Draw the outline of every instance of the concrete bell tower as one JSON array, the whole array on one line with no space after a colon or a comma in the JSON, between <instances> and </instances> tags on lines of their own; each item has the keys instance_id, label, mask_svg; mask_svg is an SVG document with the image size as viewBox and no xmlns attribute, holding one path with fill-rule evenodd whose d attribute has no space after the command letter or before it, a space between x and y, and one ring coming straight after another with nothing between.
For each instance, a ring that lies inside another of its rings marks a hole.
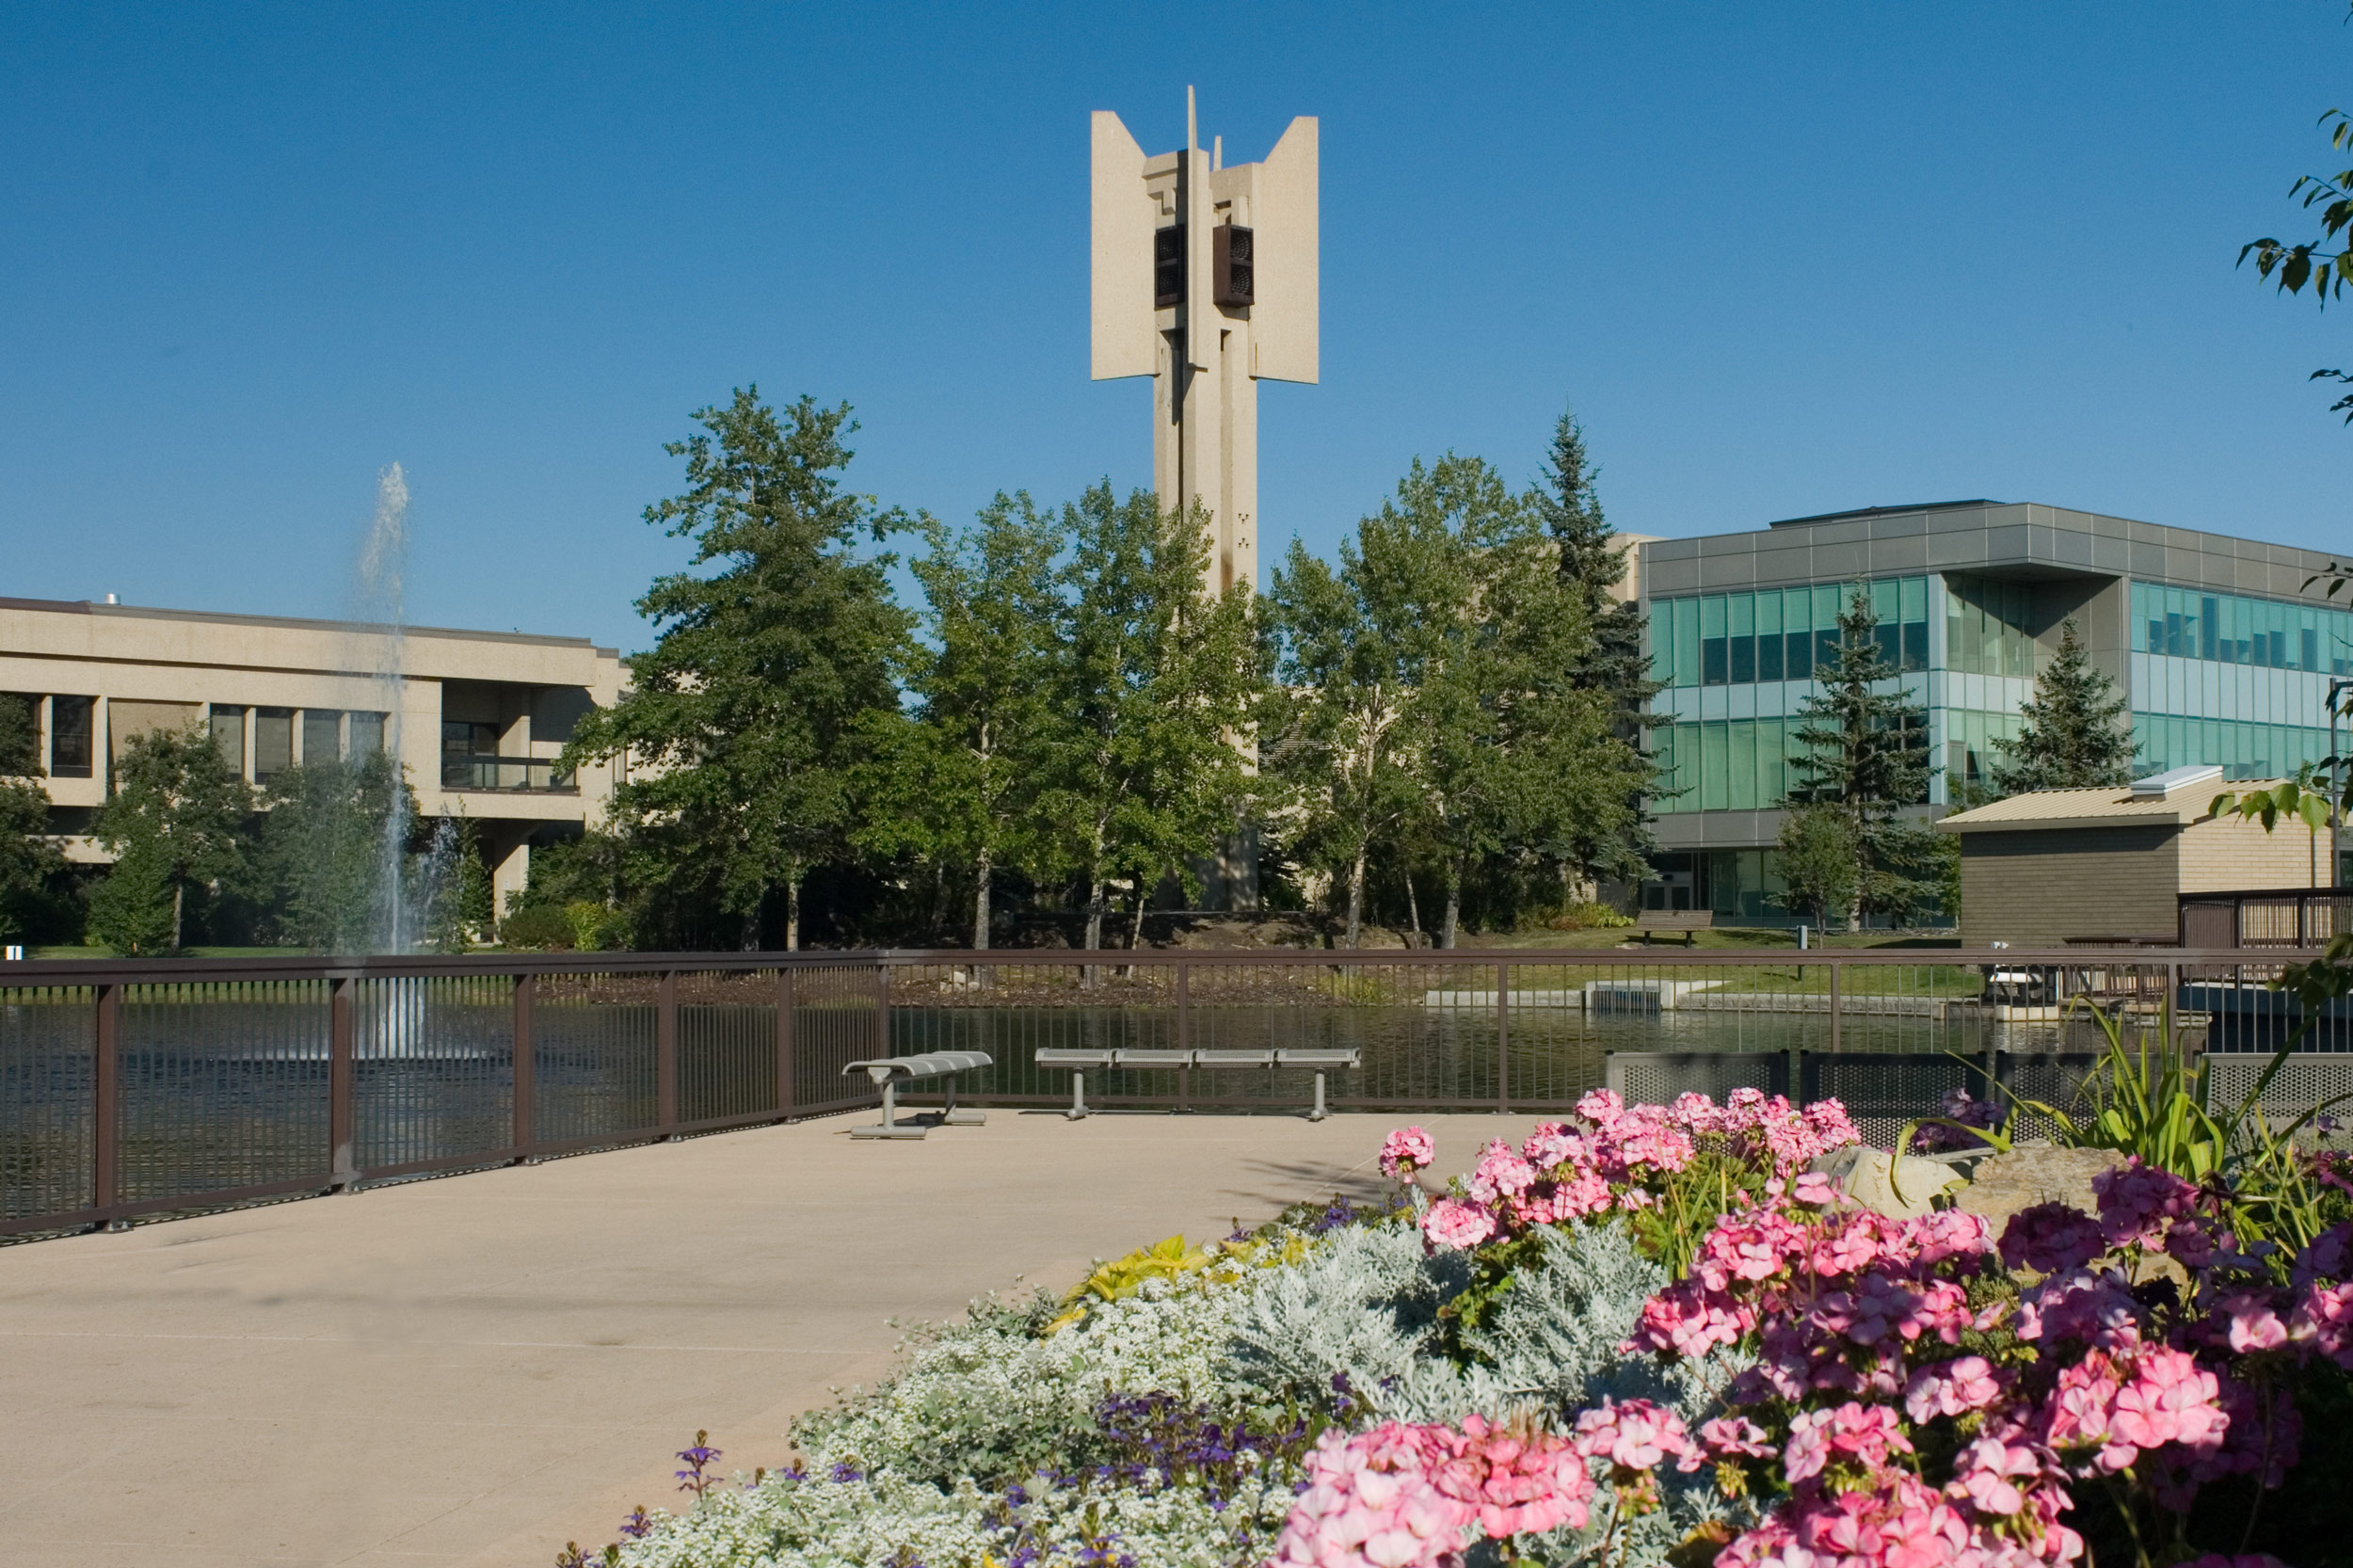
<instances>
[{"instance_id":1,"label":"concrete bell tower","mask_svg":"<svg viewBox=\"0 0 2353 1568\"><path fill-rule=\"evenodd\" d=\"M1314 383L1319 379L1319 168L1317 119L1295 118L1263 163L1224 167L1221 137L1206 152L1199 149L1193 89L1187 88L1187 148L1147 158L1115 113L1096 110L1092 122L1092 378L1154 377L1154 487L1163 508L1200 504L1209 514L1213 547L1208 575L1212 591L1239 584L1256 589L1257 566L1257 380Z\"/></svg>"}]
</instances>

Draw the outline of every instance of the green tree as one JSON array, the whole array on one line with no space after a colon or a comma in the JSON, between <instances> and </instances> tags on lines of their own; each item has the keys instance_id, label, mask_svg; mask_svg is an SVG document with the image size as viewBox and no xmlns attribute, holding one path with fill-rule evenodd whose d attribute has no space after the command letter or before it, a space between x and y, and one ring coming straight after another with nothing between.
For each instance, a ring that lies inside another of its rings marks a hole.
<instances>
[{"instance_id":1,"label":"green tree","mask_svg":"<svg viewBox=\"0 0 2353 1568\"><path fill-rule=\"evenodd\" d=\"M1036 808L1053 747L1064 626L1068 618L1059 558L1064 537L1053 516L1040 513L1029 496L1000 494L980 513L976 528L959 536L928 518L921 525L927 548L909 567L924 592L923 643L910 659L911 711L876 710L866 721L869 754L859 769L858 794L866 808L857 838L862 846L885 855L912 853L970 879L973 949L989 948L994 877L1007 868L1044 873L1053 840Z\"/></svg>"},{"instance_id":2,"label":"green tree","mask_svg":"<svg viewBox=\"0 0 2353 1568\"><path fill-rule=\"evenodd\" d=\"M463 812L454 817L444 815L436 823L424 868L425 943L438 952L461 953L491 936L496 924L492 879L481 849L479 826Z\"/></svg>"},{"instance_id":3,"label":"green tree","mask_svg":"<svg viewBox=\"0 0 2353 1568\"><path fill-rule=\"evenodd\" d=\"M2256 262L2258 280L2274 280L2281 293L2297 294L2310 284L2316 303L2323 309L2331 298L2341 298L2353 278L2353 248L2345 245L2353 219L2353 168L2328 175L2299 176L2289 192L2309 214L2315 211L2321 232L2313 238L2290 243L2269 235L2244 244L2237 262L2242 267L2251 256ZM2320 124L2329 128L2332 152L2353 151L2353 117L2333 108L2321 118ZM2353 385L2353 372L2328 368L2313 371L2309 378ZM2353 393L2345 393L2330 408L2345 413L2347 424L2353 424ZM2338 576L2332 595L2345 579Z\"/></svg>"},{"instance_id":4,"label":"green tree","mask_svg":"<svg viewBox=\"0 0 2353 1568\"><path fill-rule=\"evenodd\" d=\"M1106 481L1063 510L1062 529L1070 541L1068 608L1037 813L1053 834L1041 852L1084 884L1085 946L1099 949L1112 883L1132 878L1140 933L1144 899L1171 872L1192 884L1190 862L1243 815L1254 794L1245 747L1263 680L1250 589L1240 584L1219 595L1206 586L1210 547L1199 509L1164 512L1151 494L1138 489L1121 503Z\"/></svg>"},{"instance_id":5,"label":"green tree","mask_svg":"<svg viewBox=\"0 0 2353 1568\"><path fill-rule=\"evenodd\" d=\"M0 692L0 939L21 942L42 919L54 886L65 871L65 861L49 838L49 799L42 785L32 698Z\"/></svg>"},{"instance_id":6,"label":"green tree","mask_svg":"<svg viewBox=\"0 0 2353 1568\"><path fill-rule=\"evenodd\" d=\"M407 899L403 908L430 901L412 897L422 872L408 826L419 823L415 800L392 756L378 749L348 760L329 759L300 764L274 776L267 787L262 842L264 890L256 902L272 912L276 936L314 952L365 953L432 940L429 917L419 930L394 933L395 901Z\"/></svg>"},{"instance_id":7,"label":"green tree","mask_svg":"<svg viewBox=\"0 0 2353 1568\"><path fill-rule=\"evenodd\" d=\"M1833 911L1844 914L1850 909L1859 860L1851 817L1835 804L1797 805L1785 813L1775 845L1776 865L1785 888L1773 901L1791 913L1811 916L1817 926L1826 926Z\"/></svg>"},{"instance_id":8,"label":"green tree","mask_svg":"<svg viewBox=\"0 0 2353 1568\"><path fill-rule=\"evenodd\" d=\"M40 777L39 737L34 698L23 694L0 692L0 778Z\"/></svg>"},{"instance_id":9,"label":"green tree","mask_svg":"<svg viewBox=\"0 0 2353 1568\"><path fill-rule=\"evenodd\" d=\"M2091 664L2073 618L2062 623L2060 643L2054 658L2037 679L2033 696L2023 705L2021 731L2015 739L1997 739L1993 744L1998 759L1992 772L1995 788L2005 795L2039 789L2098 787L2129 783L2138 744L2132 739L2127 703L2105 672Z\"/></svg>"},{"instance_id":10,"label":"green tree","mask_svg":"<svg viewBox=\"0 0 2353 1568\"><path fill-rule=\"evenodd\" d=\"M848 855L853 825L851 779L870 714L898 706L892 673L911 623L889 591L890 554L866 550L906 519L842 488L839 475L853 457L842 440L855 428L846 405L826 409L806 395L779 415L750 388L738 390L729 405L696 411L703 431L664 449L686 460L686 491L648 507L646 520L693 543L692 569L658 579L636 607L661 628L653 649L629 660L633 687L618 703L587 718L564 755L568 766L628 753L635 764L614 796L612 818L633 842L634 870L674 888L704 885L743 924L744 946L757 946L762 908L773 893L784 898L786 948L799 947L803 881L814 866Z\"/></svg>"},{"instance_id":11,"label":"green tree","mask_svg":"<svg viewBox=\"0 0 2353 1568\"><path fill-rule=\"evenodd\" d=\"M1849 928L1858 928L1865 913L1906 918L1936 898L1941 848L1933 830L1905 820L1904 809L1927 802L1929 767L1926 713L1900 685L1899 672L1882 652L1867 585L1856 584L1838 620L1840 638L1835 664L1817 677L1822 690L1806 700L1796 740L1802 748L1790 759L1801 780L1790 792L1791 803L1833 808L1845 820L1852 870L1845 910Z\"/></svg>"},{"instance_id":12,"label":"green tree","mask_svg":"<svg viewBox=\"0 0 2353 1568\"><path fill-rule=\"evenodd\" d=\"M1476 704L1461 683L1435 700L1423 690L1466 637L1463 623L1471 594L1471 552L1454 529L1468 509L1496 504L1482 464L1474 477L1450 455L1433 470L1416 460L1394 498L1359 521L1354 537L1342 542L1337 569L1295 540L1270 582L1269 602L1280 636L1282 683L1267 765L1287 787L1288 812L1297 853L1337 882L1346 900L1346 947L1361 944L1368 868L1378 845L1405 829L1429 803L1424 760L1433 711L1439 699ZM1457 803L1465 832L1475 820L1466 803Z\"/></svg>"},{"instance_id":13,"label":"green tree","mask_svg":"<svg viewBox=\"0 0 2353 1568\"><path fill-rule=\"evenodd\" d=\"M1577 688L1602 696L1618 735L1638 754L1647 703L1666 683L1653 679L1642 648L1643 618L1639 602L1618 600L1615 593L1628 572L1628 549L1605 518L1581 426L1569 411L1556 424L1547 469L1530 499L1559 546L1561 573L1575 594L1588 630L1570 673ZM1577 818L1562 840L1566 864L1587 882L1609 878L1635 883L1646 876L1657 846L1640 799L1655 784L1655 770L1618 770L1629 792L1623 806Z\"/></svg>"},{"instance_id":14,"label":"green tree","mask_svg":"<svg viewBox=\"0 0 2353 1568\"><path fill-rule=\"evenodd\" d=\"M120 952L146 955L181 948L186 895L191 888L213 888L246 866L248 827L254 805L251 789L206 734L192 726L184 729L157 729L133 738L114 765L112 790L91 824L94 838L117 856L114 868L92 894L90 922L92 935Z\"/></svg>"}]
</instances>

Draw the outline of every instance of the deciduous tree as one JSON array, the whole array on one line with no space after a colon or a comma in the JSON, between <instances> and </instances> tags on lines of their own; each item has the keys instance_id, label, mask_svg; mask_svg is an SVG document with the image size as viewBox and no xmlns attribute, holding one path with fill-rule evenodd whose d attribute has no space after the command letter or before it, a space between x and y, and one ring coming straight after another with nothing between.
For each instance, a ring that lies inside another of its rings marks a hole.
<instances>
[{"instance_id":1,"label":"deciduous tree","mask_svg":"<svg viewBox=\"0 0 2353 1568\"><path fill-rule=\"evenodd\" d=\"M114 763L112 791L91 824L94 838L117 856L115 867L91 895L90 926L98 939L121 952L144 955L180 949L186 895L191 887L211 886L237 873L246 863L248 821L254 806L251 789L203 731L192 727L183 729L157 729L133 738Z\"/></svg>"},{"instance_id":2,"label":"deciduous tree","mask_svg":"<svg viewBox=\"0 0 2353 1568\"><path fill-rule=\"evenodd\" d=\"M653 648L630 660L633 686L618 704L587 719L565 753L569 764L629 754L633 766L612 804L615 822L636 840L638 866L675 886L706 884L724 908L742 918L744 946L756 946L763 904L781 893L787 949L799 947L802 882L815 864L848 855L853 826L851 780L871 713L897 707L893 672L911 623L889 591L890 555L871 549L907 519L841 487L853 424L846 405L826 409L806 395L778 415L748 386L725 406L696 411L702 430L664 449L685 460L687 489L647 508L646 520L693 543L690 569L658 579L636 607L661 628Z\"/></svg>"},{"instance_id":3,"label":"deciduous tree","mask_svg":"<svg viewBox=\"0 0 2353 1568\"><path fill-rule=\"evenodd\" d=\"M909 567L924 592L923 640L910 656L908 710L875 711L867 721L870 755L860 769L858 795L866 809L857 836L861 845L882 854L913 853L968 876L972 901L971 946L989 948L993 878L1007 868L1043 874L1052 857L1055 837L1038 810L1056 749L1063 640L1069 616L1062 557L1064 536L1053 515L1040 512L1028 495L999 494L961 536L928 519L921 525L927 548Z\"/></svg>"}]
</instances>

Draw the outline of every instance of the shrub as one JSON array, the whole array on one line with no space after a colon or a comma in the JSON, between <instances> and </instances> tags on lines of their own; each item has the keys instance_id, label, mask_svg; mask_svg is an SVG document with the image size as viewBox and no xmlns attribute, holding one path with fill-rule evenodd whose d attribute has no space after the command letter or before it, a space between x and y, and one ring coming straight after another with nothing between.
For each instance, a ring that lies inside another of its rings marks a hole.
<instances>
[{"instance_id":1,"label":"shrub","mask_svg":"<svg viewBox=\"0 0 2353 1568\"><path fill-rule=\"evenodd\" d=\"M500 941L505 948L528 951L571 951L577 940L574 925L565 909L547 904L523 904L510 909L497 929Z\"/></svg>"}]
</instances>

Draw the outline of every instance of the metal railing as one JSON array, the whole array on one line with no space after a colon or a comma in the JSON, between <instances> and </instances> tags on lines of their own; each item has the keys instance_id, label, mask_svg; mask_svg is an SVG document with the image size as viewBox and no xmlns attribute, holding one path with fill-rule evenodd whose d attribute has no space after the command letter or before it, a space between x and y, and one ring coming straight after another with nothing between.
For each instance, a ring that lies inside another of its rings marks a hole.
<instances>
[{"instance_id":1,"label":"metal railing","mask_svg":"<svg viewBox=\"0 0 2353 1568\"><path fill-rule=\"evenodd\" d=\"M2265 949L2322 947L2334 936L2353 929L2353 890L2317 888L2185 893L2178 896L2178 939L2183 947Z\"/></svg>"},{"instance_id":2,"label":"metal railing","mask_svg":"<svg viewBox=\"0 0 2353 1568\"><path fill-rule=\"evenodd\" d=\"M552 760L523 757L444 754L441 763L442 789L473 792L577 792L573 771L559 767Z\"/></svg>"},{"instance_id":3,"label":"metal railing","mask_svg":"<svg viewBox=\"0 0 2353 1568\"><path fill-rule=\"evenodd\" d=\"M2074 1059L2100 1046L2099 1013L2139 1028L2173 1012L2202 1049L2272 1049L2300 1023L2291 999L2265 988L2281 957L2265 952L1860 950L1176 951L712 953L16 962L0 966L0 1234L63 1229L784 1120L874 1104L872 1087L840 1077L851 1059L952 1048L987 1050L996 1065L958 1079L958 1097L983 1105L1059 1107L1071 1094L1068 1072L1036 1064L1039 1048L1354 1048L1362 1066L1332 1082L1334 1107L1398 1111L1561 1112L1606 1080L1613 1055L1774 1055L1799 1096L1839 1094L1878 1136L1937 1106L1918 1101L1952 1074L1874 1064L1925 1057ZM1309 1103L1308 1070L1134 1069L1090 1076L1086 1097L1100 1107L1291 1109ZM2353 1053L2353 1017L2328 1016L2301 1048Z\"/></svg>"}]
</instances>

